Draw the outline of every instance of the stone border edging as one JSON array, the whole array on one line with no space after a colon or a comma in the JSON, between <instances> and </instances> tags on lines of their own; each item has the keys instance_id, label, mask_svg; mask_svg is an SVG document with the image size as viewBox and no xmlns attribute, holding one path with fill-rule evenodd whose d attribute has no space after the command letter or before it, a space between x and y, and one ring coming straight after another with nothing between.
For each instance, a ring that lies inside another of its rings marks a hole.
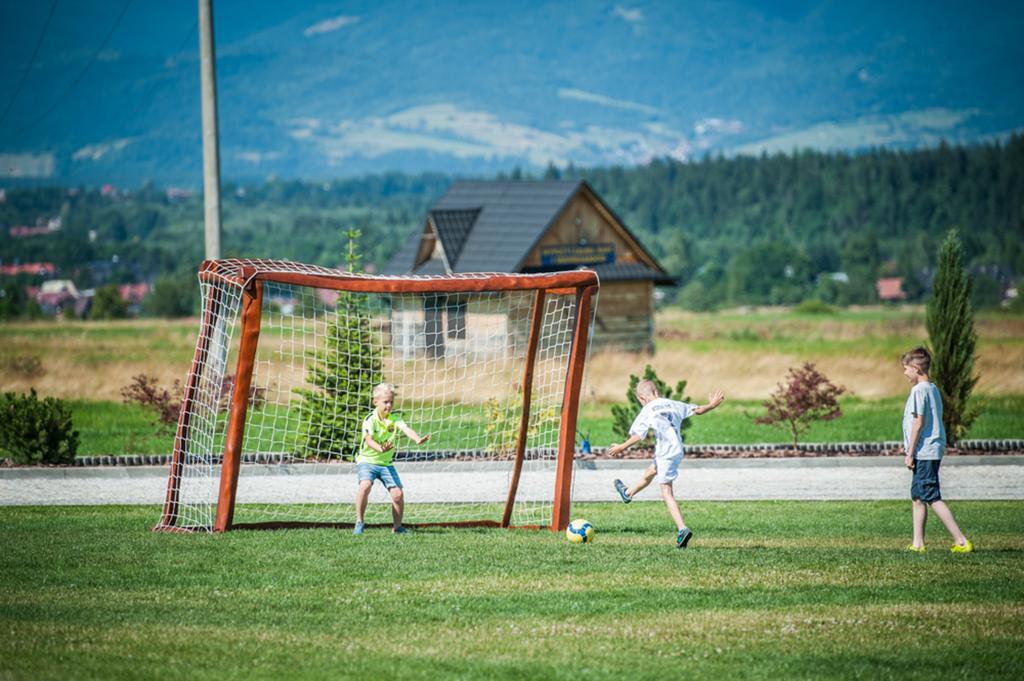
<instances>
[{"instance_id":1,"label":"stone border edging","mask_svg":"<svg viewBox=\"0 0 1024 681\"><path fill-rule=\"evenodd\" d=\"M696 459L723 458L809 458L839 456L876 456L896 453L903 444L894 441L860 443L812 443L802 444L794 451L791 445L776 443L742 444L696 444L687 447L686 456ZM55 468L113 466L168 466L172 456L165 455L110 455L77 457L73 464L62 466L30 466L34 468ZM952 456L1024 454L1024 439L996 439L984 440L962 440L958 447L948 450L947 454ZM279 454L260 453L243 455L243 463L273 464L286 463L285 457ZM635 450L621 460L650 458L651 454L646 450ZM596 449L590 457L577 452L577 457L591 460L604 458L604 449ZM453 453L436 452L438 459L453 459ZM0 467L16 467L7 459L0 459Z\"/></svg>"}]
</instances>

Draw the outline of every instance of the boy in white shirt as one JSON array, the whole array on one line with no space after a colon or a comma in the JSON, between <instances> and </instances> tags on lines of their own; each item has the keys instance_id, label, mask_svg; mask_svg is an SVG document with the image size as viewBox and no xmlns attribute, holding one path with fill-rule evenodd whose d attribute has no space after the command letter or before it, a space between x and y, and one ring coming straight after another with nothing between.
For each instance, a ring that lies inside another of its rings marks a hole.
<instances>
[{"instance_id":1,"label":"boy in white shirt","mask_svg":"<svg viewBox=\"0 0 1024 681\"><path fill-rule=\"evenodd\" d=\"M606 453L614 456L644 439L650 430L654 429L656 443L653 463L647 468L641 480L628 489L618 478L614 482L615 488L624 503L628 503L656 477L661 489L661 495L677 527L676 548L685 549L694 533L685 525L681 511L674 495L673 482L678 477L678 467L683 455L683 445L680 430L683 421L692 415L701 415L716 408L725 398L721 390L710 394L708 404L701 406L667 399L660 397L656 384L648 379L637 384L636 396L643 407L628 431L630 436L624 443L611 445Z\"/></svg>"}]
</instances>

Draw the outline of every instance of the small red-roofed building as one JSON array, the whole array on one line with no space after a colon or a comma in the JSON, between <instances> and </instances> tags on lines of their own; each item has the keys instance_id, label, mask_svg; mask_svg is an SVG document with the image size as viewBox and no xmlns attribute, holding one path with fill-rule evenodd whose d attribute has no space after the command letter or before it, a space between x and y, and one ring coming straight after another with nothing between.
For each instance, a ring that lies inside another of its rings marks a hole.
<instances>
[{"instance_id":1,"label":"small red-roofed building","mask_svg":"<svg viewBox=\"0 0 1024 681\"><path fill-rule=\"evenodd\" d=\"M887 302L900 301L905 300L907 296L902 287L904 280L900 277L892 277L888 278L881 278L876 281L876 289L880 300Z\"/></svg>"},{"instance_id":2,"label":"small red-roofed building","mask_svg":"<svg viewBox=\"0 0 1024 681\"><path fill-rule=\"evenodd\" d=\"M47 314L59 314L67 305L73 305L80 295L72 280L50 280L43 283L36 293L35 298L43 312Z\"/></svg>"},{"instance_id":3,"label":"small red-roofed building","mask_svg":"<svg viewBox=\"0 0 1024 681\"><path fill-rule=\"evenodd\" d=\"M54 274L57 269L53 263L44 262L40 263L28 263L20 264L0 265L0 274L7 276L16 276L20 274L47 276Z\"/></svg>"}]
</instances>

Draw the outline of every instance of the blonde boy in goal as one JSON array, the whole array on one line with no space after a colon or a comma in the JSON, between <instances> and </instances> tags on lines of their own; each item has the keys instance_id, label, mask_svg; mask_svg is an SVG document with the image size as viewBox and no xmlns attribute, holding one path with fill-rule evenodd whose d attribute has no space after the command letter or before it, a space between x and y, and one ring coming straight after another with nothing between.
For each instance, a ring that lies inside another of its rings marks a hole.
<instances>
[{"instance_id":1,"label":"blonde boy in goal","mask_svg":"<svg viewBox=\"0 0 1024 681\"><path fill-rule=\"evenodd\" d=\"M392 502L393 532L400 535L408 530L401 524L404 511L404 494L401 480L392 462L397 434L399 430L417 444L421 444L429 440L429 435L420 436L402 420L392 413L395 389L390 383L381 383L374 388L372 394L374 409L365 419L362 426L362 439L356 460L359 485L356 496L356 521L352 534L361 535L365 530L364 516L373 482L379 480L388 491Z\"/></svg>"},{"instance_id":2,"label":"blonde boy in goal","mask_svg":"<svg viewBox=\"0 0 1024 681\"><path fill-rule=\"evenodd\" d=\"M634 496L656 479L661 489L661 495L677 528L676 544L679 549L685 549L694 533L685 525L682 513L674 495L673 482L678 476L678 467L684 453L680 429L684 420L692 415L702 415L716 408L725 398L721 390L710 394L708 404L701 406L667 399L660 396L654 381L644 380L637 385L636 396L643 407L628 431L630 436L624 443L611 445L607 451L609 455L615 456L644 439L650 430L654 429L656 442L653 464L648 467L639 481L629 488L617 478L614 482L615 488L624 503L630 503Z\"/></svg>"}]
</instances>

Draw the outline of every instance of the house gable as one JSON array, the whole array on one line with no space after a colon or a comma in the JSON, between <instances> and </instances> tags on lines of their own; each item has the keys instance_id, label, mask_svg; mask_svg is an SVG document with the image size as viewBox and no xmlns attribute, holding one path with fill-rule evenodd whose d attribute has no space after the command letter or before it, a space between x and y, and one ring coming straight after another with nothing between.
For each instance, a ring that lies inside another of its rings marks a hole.
<instances>
[{"instance_id":1,"label":"house gable","mask_svg":"<svg viewBox=\"0 0 1024 681\"><path fill-rule=\"evenodd\" d=\"M518 266L519 271L535 271L550 266L550 254L556 247L579 245L587 245L601 249L609 246L614 255L614 263L620 264L643 263L654 268L660 268L635 247L635 241L619 224L598 208L594 201L585 192L580 191L570 201L521 261Z\"/></svg>"}]
</instances>

